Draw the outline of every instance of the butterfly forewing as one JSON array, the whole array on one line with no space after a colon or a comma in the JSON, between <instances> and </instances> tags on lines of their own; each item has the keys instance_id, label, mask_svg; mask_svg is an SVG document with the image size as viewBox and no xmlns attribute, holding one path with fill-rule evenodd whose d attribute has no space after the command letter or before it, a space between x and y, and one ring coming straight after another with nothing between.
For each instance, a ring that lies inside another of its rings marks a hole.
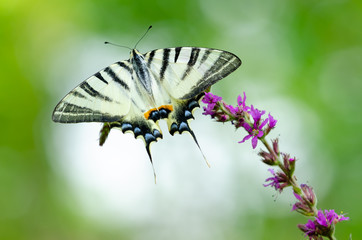
<instances>
[{"instance_id":1,"label":"butterfly forewing","mask_svg":"<svg viewBox=\"0 0 362 240\"><path fill-rule=\"evenodd\" d=\"M194 97L205 90L210 86L228 75L240 66L241 62L237 56L229 52L214 49L190 47L180 47L176 48L168 48L155 50L145 54L145 58L152 73L159 80L170 95L176 99L189 99Z\"/></svg>"},{"instance_id":2,"label":"butterfly forewing","mask_svg":"<svg viewBox=\"0 0 362 240\"><path fill-rule=\"evenodd\" d=\"M129 112L131 105L131 91L134 87L134 84L132 80L132 69L127 67L131 66L128 61L123 61L111 65L92 76L83 82L64 97L57 105L53 113L53 121L66 123L87 122L109 122L119 120Z\"/></svg>"}]
</instances>

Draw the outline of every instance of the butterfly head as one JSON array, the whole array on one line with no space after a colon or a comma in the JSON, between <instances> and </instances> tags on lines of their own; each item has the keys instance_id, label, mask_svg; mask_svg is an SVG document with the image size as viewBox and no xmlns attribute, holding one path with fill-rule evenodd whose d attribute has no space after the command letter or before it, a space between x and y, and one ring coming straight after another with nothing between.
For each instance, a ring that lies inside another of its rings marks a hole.
<instances>
[{"instance_id":1,"label":"butterfly head","mask_svg":"<svg viewBox=\"0 0 362 240\"><path fill-rule=\"evenodd\" d=\"M139 67L141 63L145 62L144 61L144 57L142 53L141 53L136 49L132 49L130 53L130 59L132 63L134 66L135 67Z\"/></svg>"},{"instance_id":2,"label":"butterfly head","mask_svg":"<svg viewBox=\"0 0 362 240\"><path fill-rule=\"evenodd\" d=\"M130 52L130 58L134 58L136 56L142 56L142 54L136 49L132 49Z\"/></svg>"}]
</instances>

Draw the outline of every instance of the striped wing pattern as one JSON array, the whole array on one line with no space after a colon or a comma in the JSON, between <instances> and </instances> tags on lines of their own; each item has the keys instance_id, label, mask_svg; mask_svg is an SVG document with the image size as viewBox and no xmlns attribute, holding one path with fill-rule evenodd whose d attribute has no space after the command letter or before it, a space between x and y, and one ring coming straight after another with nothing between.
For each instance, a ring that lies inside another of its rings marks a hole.
<instances>
[{"instance_id":1,"label":"striped wing pattern","mask_svg":"<svg viewBox=\"0 0 362 240\"><path fill-rule=\"evenodd\" d=\"M196 96L221 79L225 77L238 68L241 64L241 60L235 55L230 52L207 48L187 47L178 47L176 48L170 48L154 50L145 54L145 59L153 74L159 79L163 86L171 96L177 99L189 99Z\"/></svg>"},{"instance_id":2,"label":"striped wing pattern","mask_svg":"<svg viewBox=\"0 0 362 240\"><path fill-rule=\"evenodd\" d=\"M132 65L130 65L129 61L125 61L115 63L95 74L83 82L64 97L54 109L52 120L56 122L67 123L90 122L110 122L120 120L129 112L131 105L131 90L134 89L134 82L132 79Z\"/></svg>"},{"instance_id":3,"label":"striped wing pattern","mask_svg":"<svg viewBox=\"0 0 362 240\"><path fill-rule=\"evenodd\" d=\"M161 119L166 119L170 134L189 132L198 146L196 138L188 123L193 118L192 111L199 106L199 102L209 87L235 70L241 65L240 59L230 52L208 48L186 47L178 47L154 50L142 55L136 49L132 50L130 60L116 62L90 77L74 89L61 100L53 112L53 121L65 123L90 122L104 122L100 135L100 145L104 144L111 129L116 127L124 132L133 132L136 138L140 137L144 140L147 152L152 163L150 151L150 144L162 138L162 133L157 121Z\"/></svg>"}]
</instances>

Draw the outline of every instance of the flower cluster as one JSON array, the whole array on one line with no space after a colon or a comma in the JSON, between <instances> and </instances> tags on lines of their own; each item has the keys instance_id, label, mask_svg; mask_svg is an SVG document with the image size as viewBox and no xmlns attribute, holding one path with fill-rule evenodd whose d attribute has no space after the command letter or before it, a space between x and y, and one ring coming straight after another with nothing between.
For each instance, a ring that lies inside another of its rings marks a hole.
<instances>
[{"instance_id":1,"label":"flower cluster","mask_svg":"<svg viewBox=\"0 0 362 240\"><path fill-rule=\"evenodd\" d=\"M275 126L277 121L269 113L268 118L263 120L262 117L265 113L265 111L261 111L256 108L252 105L250 107L245 104L246 100L246 96L244 91L244 98L239 95L237 99L237 105L235 106L229 105L222 101L222 98L211 93L207 92L202 100L203 103L207 104L207 107L203 107L204 111L203 115L209 115L213 118L220 122L230 121L234 124L236 128L242 127L246 130L248 135L247 135L238 143L243 143L251 138L252 143L252 147L255 149L257 145L258 139L264 138Z\"/></svg>"},{"instance_id":2,"label":"flower cluster","mask_svg":"<svg viewBox=\"0 0 362 240\"><path fill-rule=\"evenodd\" d=\"M300 224L299 223L298 228L306 234L304 235L310 239L323 239L322 236L328 237L332 239L331 237L333 236L335 228L335 224L342 221L349 220L349 218L344 216L343 214L339 215L332 209L333 210L326 210L323 212L322 210L318 210L317 216L316 216L314 221L313 221L309 219L307 223L303 225L304 224Z\"/></svg>"},{"instance_id":3,"label":"flower cluster","mask_svg":"<svg viewBox=\"0 0 362 240\"><path fill-rule=\"evenodd\" d=\"M259 141L266 147L266 151L262 150L258 153L264 163L271 166L280 168L276 171L273 169L268 169L272 176L266 179L265 187L270 186L281 193L284 188L291 186L293 189L293 193L298 201L293 205L292 210L307 216L316 218L314 221L310 220L305 224L299 224L298 226L305 234L310 239L323 239L324 236L334 240L333 236L336 223L350 219L342 215L336 214L334 210L316 210L317 199L312 187L305 184L298 185L297 180L294 174L296 163L296 158L291 158L289 154L280 152L279 147L279 140L275 139L271 141L271 146L265 138L276 125L277 121L269 112L268 117L264 117L265 111L257 109L252 104L250 107L246 105L246 95L244 91L243 97L238 96L236 106L226 104L221 98L207 91L202 102L208 105L204 108L204 115L209 115L218 122L231 122L237 128L243 128L248 134L238 143L242 143L250 139L252 144L253 149L255 149Z\"/></svg>"}]
</instances>

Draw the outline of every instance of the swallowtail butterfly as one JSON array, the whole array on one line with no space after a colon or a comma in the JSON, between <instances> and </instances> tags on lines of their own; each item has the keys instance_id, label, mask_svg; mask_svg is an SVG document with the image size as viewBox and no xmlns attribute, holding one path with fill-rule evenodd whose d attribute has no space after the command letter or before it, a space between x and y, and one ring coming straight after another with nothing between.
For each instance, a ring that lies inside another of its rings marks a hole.
<instances>
[{"instance_id":1,"label":"swallowtail butterfly","mask_svg":"<svg viewBox=\"0 0 362 240\"><path fill-rule=\"evenodd\" d=\"M235 55L230 52L208 48L188 47L171 48L157 49L144 54L135 49L131 50L129 60L119 61L94 74L68 93L58 104L55 108L52 117L53 121L63 123L94 122L102 122L103 126L100 133L100 146L104 143L111 129L116 128L126 132L133 132L135 137L139 137L143 139L151 162L150 144L162 138L162 132L157 121L166 119L170 134L189 132L198 146L199 146L193 131L189 127L188 121L193 118L192 111L199 106L199 101L210 86L231 73L241 65L241 60Z\"/></svg>"}]
</instances>

